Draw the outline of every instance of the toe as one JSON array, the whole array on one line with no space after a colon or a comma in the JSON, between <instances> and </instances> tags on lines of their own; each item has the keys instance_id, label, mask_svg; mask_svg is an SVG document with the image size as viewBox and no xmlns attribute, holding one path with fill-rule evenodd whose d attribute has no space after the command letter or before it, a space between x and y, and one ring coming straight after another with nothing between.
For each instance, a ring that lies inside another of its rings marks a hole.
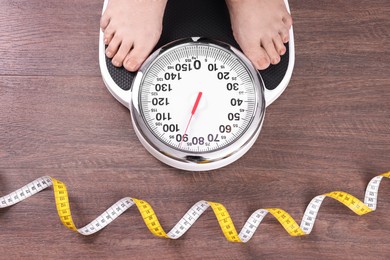
<instances>
[{"instance_id":1,"label":"toe","mask_svg":"<svg viewBox=\"0 0 390 260\"><path fill-rule=\"evenodd\" d=\"M270 59L266 51L261 47L259 47L258 55L255 66L258 70L263 70L269 67L271 63L270 64Z\"/></svg>"},{"instance_id":2,"label":"toe","mask_svg":"<svg viewBox=\"0 0 390 260\"><path fill-rule=\"evenodd\" d=\"M278 53L276 49L273 41L272 38L270 39L265 39L261 41L261 44L263 48L264 48L268 55L270 59L271 63L271 64L275 64L279 63L280 59L280 55ZM274 37L275 38L278 36Z\"/></svg>"},{"instance_id":3,"label":"toe","mask_svg":"<svg viewBox=\"0 0 390 260\"><path fill-rule=\"evenodd\" d=\"M292 18L290 14L286 13L283 17L282 19L284 23L287 27L288 29L292 26L293 22Z\"/></svg>"},{"instance_id":4,"label":"toe","mask_svg":"<svg viewBox=\"0 0 390 260\"><path fill-rule=\"evenodd\" d=\"M123 65L125 68L127 70L131 72L136 72L139 68L143 61L138 60L138 58L137 57L133 57L132 52L134 51L131 51L127 57L126 56L125 61Z\"/></svg>"},{"instance_id":5,"label":"toe","mask_svg":"<svg viewBox=\"0 0 390 260\"><path fill-rule=\"evenodd\" d=\"M121 39L115 35L110 42L107 48L106 49L106 54L108 58L113 58L117 52L119 47L121 43Z\"/></svg>"},{"instance_id":6,"label":"toe","mask_svg":"<svg viewBox=\"0 0 390 260\"><path fill-rule=\"evenodd\" d=\"M112 60L112 64L117 67L121 67L125 58L129 53L132 46L132 41L126 40L122 40L121 44L119 48L119 49L115 55Z\"/></svg>"},{"instance_id":7,"label":"toe","mask_svg":"<svg viewBox=\"0 0 390 260\"><path fill-rule=\"evenodd\" d=\"M108 15L103 14L100 20L100 26L103 31L105 31L105 30L107 27L110 21L110 19Z\"/></svg>"},{"instance_id":8,"label":"toe","mask_svg":"<svg viewBox=\"0 0 390 260\"><path fill-rule=\"evenodd\" d=\"M140 43L139 41L134 43L134 47L126 57L123 66L128 70L133 72L138 70L141 65L149 55L156 43L156 42L141 41Z\"/></svg>"},{"instance_id":9,"label":"toe","mask_svg":"<svg viewBox=\"0 0 390 260\"><path fill-rule=\"evenodd\" d=\"M109 45L111 41L114 36L115 32L111 26L109 24L104 31L104 35L103 40L105 44L105 45Z\"/></svg>"},{"instance_id":10,"label":"toe","mask_svg":"<svg viewBox=\"0 0 390 260\"><path fill-rule=\"evenodd\" d=\"M277 51L280 56L284 55L286 51L286 47L285 47L281 37L279 35L277 36L273 39L273 41L274 45Z\"/></svg>"},{"instance_id":11,"label":"toe","mask_svg":"<svg viewBox=\"0 0 390 260\"><path fill-rule=\"evenodd\" d=\"M285 44L286 43L289 41L289 31L291 27L293 22L292 19L291 15L288 13L286 13L283 17L282 19L284 27L283 25L279 32L280 36L281 34L282 40Z\"/></svg>"},{"instance_id":12,"label":"toe","mask_svg":"<svg viewBox=\"0 0 390 260\"><path fill-rule=\"evenodd\" d=\"M242 49L244 53L252 63L258 70L263 70L270 66L270 59L268 55L264 49L259 45L261 44L252 44L252 47L242 47Z\"/></svg>"},{"instance_id":13,"label":"toe","mask_svg":"<svg viewBox=\"0 0 390 260\"><path fill-rule=\"evenodd\" d=\"M127 70L134 72L138 70L141 65L147 57L149 53L147 53L141 48L134 47L131 51L126 57L125 59L124 66Z\"/></svg>"},{"instance_id":14,"label":"toe","mask_svg":"<svg viewBox=\"0 0 390 260\"><path fill-rule=\"evenodd\" d=\"M281 30L280 28L279 34L283 42L286 43L289 41L289 30L286 28L282 28Z\"/></svg>"}]
</instances>

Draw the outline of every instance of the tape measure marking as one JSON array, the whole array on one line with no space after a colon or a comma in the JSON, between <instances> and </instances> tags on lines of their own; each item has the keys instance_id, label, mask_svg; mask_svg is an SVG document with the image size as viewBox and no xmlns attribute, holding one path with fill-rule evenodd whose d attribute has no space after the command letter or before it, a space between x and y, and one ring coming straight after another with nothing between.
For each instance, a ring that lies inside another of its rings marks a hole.
<instances>
[{"instance_id":1,"label":"tape measure marking","mask_svg":"<svg viewBox=\"0 0 390 260\"><path fill-rule=\"evenodd\" d=\"M223 233L228 241L235 242L242 242L238 234L231 218L228 212L224 206L222 204L214 202L207 202L211 207L213 209L214 213L216 216Z\"/></svg>"},{"instance_id":2,"label":"tape measure marking","mask_svg":"<svg viewBox=\"0 0 390 260\"><path fill-rule=\"evenodd\" d=\"M165 238L176 239L180 238L196 221L209 207L211 207L217 219L221 229L227 241L247 243L254 234L261 222L268 213L274 216L291 236L300 236L310 234L313 228L318 213L323 200L327 197L333 198L352 210L355 214L363 215L375 210L377 206L378 190L383 177L390 178L390 172L387 172L371 179L366 189L364 202L345 192L340 191L336 191L317 196L312 199L306 209L300 225L285 211L279 208L269 208L256 210L248 219L239 234L237 232L229 213L222 204L215 202L210 202L202 200L194 204L168 233L164 231L152 207L148 202L138 199L127 197L121 199L84 227L77 229L73 221L70 208L67 189L65 184L49 176L39 178L17 190L7 195L0 198L0 208L9 207L53 185L53 189L57 211L61 221L66 227L83 235L90 235L95 233L107 226L124 212L135 204L150 232L156 236Z\"/></svg>"},{"instance_id":3,"label":"tape measure marking","mask_svg":"<svg viewBox=\"0 0 390 260\"><path fill-rule=\"evenodd\" d=\"M156 236L160 237L169 238L165 232L160 224L154 211L150 205L145 201L136 199L132 199L136 205L143 218L144 221L150 232Z\"/></svg>"},{"instance_id":4,"label":"tape measure marking","mask_svg":"<svg viewBox=\"0 0 390 260\"><path fill-rule=\"evenodd\" d=\"M77 231L77 229L74 223L71 215L69 202L67 190L65 184L53 178L52 177L52 181L57 211L62 223L68 228L72 230Z\"/></svg>"}]
</instances>

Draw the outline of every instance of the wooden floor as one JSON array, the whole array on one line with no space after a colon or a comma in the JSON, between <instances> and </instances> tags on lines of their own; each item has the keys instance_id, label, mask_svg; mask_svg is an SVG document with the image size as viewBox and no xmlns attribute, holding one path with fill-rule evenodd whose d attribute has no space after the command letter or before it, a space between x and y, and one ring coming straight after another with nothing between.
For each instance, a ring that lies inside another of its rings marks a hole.
<instances>
[{"instance_id":1,"label":"wooden floor","mask_svg":"<svg viewBox=\"0 0 390 260\"><path fill-rule=\"evenodd\" d=\"M307 205L314 196L334 190L347 191L362 200L367 183L373 176L390 171L390 5L389 0L359 1L329 0L291 0L296 44L296 64L291 82L285 93L268 109L260 137L252 148L243 158L223 169L201 173L179 171L164 165L155 159L142 147L135 134L128 111L110 95L101 79L98 62L98 44L99 22L102 0L46 0L0 0L0 197L41 176L49 175L67 183L73 216L78 227L88 223L119 199L126 196L144 199L152 205L165 229L169 230L195 202L203 199L224 203L239 230L254 210L269 207L282 207L299 222ZM216 258L237 259L283 258L296 259L386 259L390 253L390 180L384 180L380 188L378 210L360 217L336 201L329 199L324 202L312 233L304 237L290 237L273 217L268 216L248 244L235 244L226 241L212 212L208 210L183 237L175 241L155 237L148 231L136 209L132 208L98 234L86 238L68 230L59 222L51 189L46 190L13 207L0 210L0 259L43 258L139 259L143 258L196 259Z\"/></svg>"}]
</instances>

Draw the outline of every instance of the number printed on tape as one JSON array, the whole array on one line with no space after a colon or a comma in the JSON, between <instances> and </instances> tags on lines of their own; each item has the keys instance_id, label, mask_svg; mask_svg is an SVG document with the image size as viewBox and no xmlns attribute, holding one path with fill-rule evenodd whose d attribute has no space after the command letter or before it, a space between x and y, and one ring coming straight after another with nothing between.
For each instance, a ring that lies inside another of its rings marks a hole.
<instances>
[{"instance_id":1,"label":"number printed on tape","mask_svg":"<svg viewBox=\"0 0 390 260\"><path fill-rule=\"evenodd\" d=\"M248 219L239 234L238 233L226 208L221 204L216 202L200 201L194 204L168 233L165 232L158 219L153 209L147 201L128 197L123 198L110 207L93 221L81 228L77 228L73 221L71 213L67 189L65 184L49 176L45 176L37 179L17 190L7 195L0 198L0 208L5 208L13 205L53 185L55 201L58 215L61 221L66 227L83 235L90 235L95 233L102 229L112 222L124 212L135 204L150 232L156 236L165 238L176 239L180 238L210 206L215 215L225 237L228 241L245 243L249 241L265 216L269 213L274 216L291 236L301 236L310 234L313 228L318 212L323 201L327 197L333 198L349 208L355 213L359 215L363 215L375 210L377 206L378 189L383 177L390 178L390 171L372 178L367 187L365 195L364 202L345 192L340 191L336 191L317 196L312 199L306 209L300 225L285 211L279 208L268 208L256 210Z\"/></svg>"}]
</instances>

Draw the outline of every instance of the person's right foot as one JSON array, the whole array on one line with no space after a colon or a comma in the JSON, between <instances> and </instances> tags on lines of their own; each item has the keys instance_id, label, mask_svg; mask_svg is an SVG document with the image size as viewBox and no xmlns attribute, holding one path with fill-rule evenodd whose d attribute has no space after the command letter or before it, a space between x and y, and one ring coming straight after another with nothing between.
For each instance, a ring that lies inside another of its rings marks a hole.
<instances>
[{"instance_id":1,"label":"person's right foot","mask_svg":"<svg viewBox=\"0 0 390 260\"><path fill-rule=\"evenodd\" d=\"M162 30L162 24L163 16L167 0L109 0L107 7L101 18L100 26L104 33L104 43L107 45L106 52L107 57L112 58L112 64L117 67L123 66L130 71L136 71L148 56L160 38Z\"/></svg>"}]
</instances>

